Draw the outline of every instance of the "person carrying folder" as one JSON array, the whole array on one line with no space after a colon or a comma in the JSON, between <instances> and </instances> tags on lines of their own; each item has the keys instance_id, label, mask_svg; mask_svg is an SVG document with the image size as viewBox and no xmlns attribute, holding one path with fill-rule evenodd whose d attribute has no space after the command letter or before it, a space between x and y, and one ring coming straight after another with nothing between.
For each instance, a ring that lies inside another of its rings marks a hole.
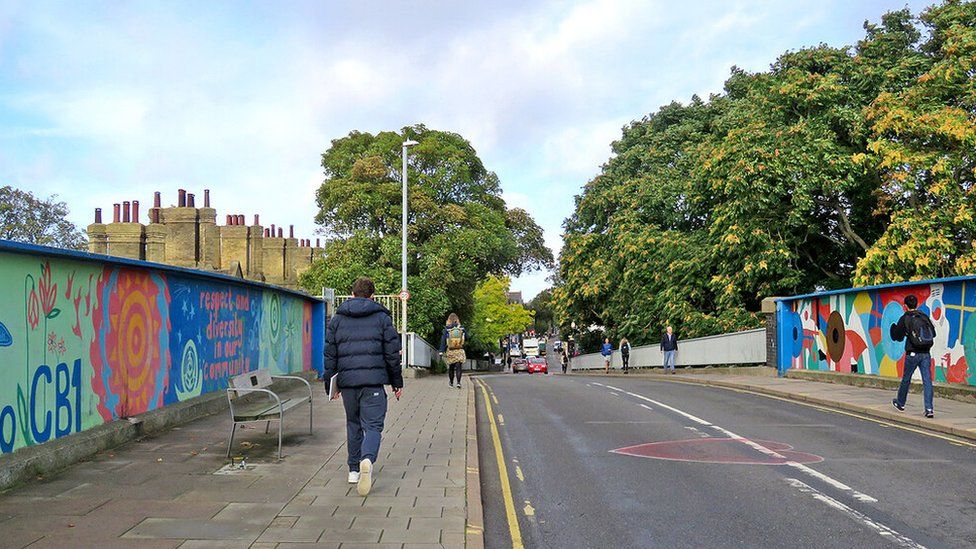
<instances>
[{"instance_id":1,"label":"person carrying folder","mask_svg":"<svg viewBox=\"0 0 976 549\"><path fill-rule=\"evenodd\" d=\"M373 481L373 471L378 455L387 407L387 397L384 386L390 385L397 399L402 395L403 381L401 367L400 338L392 322L390 312L381 304L372 300L375 290L373 282L367 277L359 277L352 286L353 297L342 303L329 323L326 336L324 376L327 388L333 375L337 375L338 394L332 395L333 400L341 395L347 419L348 482L357 484L357 492L363 496L369 494Z\"/></svg>"}]
</instances>

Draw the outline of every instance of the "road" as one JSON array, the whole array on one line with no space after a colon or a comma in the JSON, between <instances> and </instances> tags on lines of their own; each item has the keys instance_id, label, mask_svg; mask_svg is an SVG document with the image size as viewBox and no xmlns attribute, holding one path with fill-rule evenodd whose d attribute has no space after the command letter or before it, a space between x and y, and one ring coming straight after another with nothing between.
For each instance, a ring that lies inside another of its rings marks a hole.
<instances>
[{"instance_id":1,"label":"road","mask_svg":"<svg viewBox=\"0 0 976 549\"><path fill-rule=\"evenodd\" d=\"M526 547L976 547L976 449L971 445L914 432L852 416L752 394L662 380L506 373L477 377L478 428L487 547L509 547L519 535ZM495 456L501 451L506 468L504 477ZM485 404L491 405L494 430ZM511 498L506 496L503 484L510 486Z\"/></svg>"}]
</instances>

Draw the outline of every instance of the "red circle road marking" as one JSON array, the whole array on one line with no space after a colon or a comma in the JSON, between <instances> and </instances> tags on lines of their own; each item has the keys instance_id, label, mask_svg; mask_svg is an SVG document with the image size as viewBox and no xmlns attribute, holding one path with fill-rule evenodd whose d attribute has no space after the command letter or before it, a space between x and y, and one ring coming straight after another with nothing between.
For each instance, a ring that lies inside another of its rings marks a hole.
<instances>
[{"instance_id":1,"label":"red circle road marking","mask_svg":"<svg viewBox=\"0 0 976 549\"><path fill-rule=\"evenodd\" d=\"M705 463L767 465L781 465L788 462L805 463L817 463L823 461L823 457L808 453L795 451L791 445L773 441L753 441L782 456L782 458L769 455L759 451L743 442L744 439L720 438L698 438L682 440L655 442L620 448L610 451L618 454L662 460Z\"/></svg>"}]
</instances>

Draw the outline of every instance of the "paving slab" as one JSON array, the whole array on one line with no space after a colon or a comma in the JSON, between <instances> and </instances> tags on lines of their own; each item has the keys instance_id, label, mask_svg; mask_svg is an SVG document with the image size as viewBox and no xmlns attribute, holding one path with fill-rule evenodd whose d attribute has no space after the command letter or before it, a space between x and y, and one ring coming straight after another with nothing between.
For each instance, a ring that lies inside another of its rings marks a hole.
<instances>
[{"instance_id":1,"label":"paving slab","mask_svg":"<svg viewBox=\"0 0 976 549\"><path fill-rule=\"evenodd\" d=\"M322 390L314 391L315 433L310 437L300 413L286 418L282 461L276 460L276 431L265 435L263 426L243 430L235 440L234 455L244 457L246 469L233 469L225 455L230 423L225 411L97 455L68 469L0 494L0 519L3 547L127 547L205 549L316 547L398 547L415 543L433 547L463 545L466 517L466 446L477 442L468 438L469 391L448 388L441 377L408 380L402 400L391 399L372 494L362 498L346 480L345 420L341 403L328 402Z\"/></svg>"}]
</instances>

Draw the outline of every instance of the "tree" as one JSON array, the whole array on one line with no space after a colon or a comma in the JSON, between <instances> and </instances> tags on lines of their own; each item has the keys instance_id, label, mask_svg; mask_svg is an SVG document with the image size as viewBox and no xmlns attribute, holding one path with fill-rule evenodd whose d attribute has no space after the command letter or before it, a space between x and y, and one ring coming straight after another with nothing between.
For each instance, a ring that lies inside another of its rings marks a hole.
<instances>
[{"instance_id":1,"label":"tree","mask_svg":"<svg viewBox=\"0 0 976 549\"><path fill-rule=\"evenodd\" d=\"M68 208L64 202L57 201L55 195L43 200L28 191L24 191L8 186L2 186L0 190L0 238L33 244L79 250L86 250L87 240L83 232L67 220Z\"/></svg>"},{"instance_id":2,"label":"tree","mask_svg":"<svg viewBox=\"0 0 976 549\"><path fill-rule=\"evenodd\" d=\"M859 285L968 274L976 271L976 201L973 194L976 183L976 19L976 3L951 0L923 12L921 20L928 27L930 38L921 48L927 70L907 87L882 92L866 111L872 132L872 140L860 160L876 165L883 175L879 212L892 218L885 231L858 264L856 281Z\"/></svg>"},{"instance_id":3,"label":"tree","mask_svg":"<svg viewBox=\"0 0 976 549\"><path fill-rule=\"evenodd\" d=\"M375 279L379 293L395 293L400 289L401 143L408 138L420 142L411 149L409 162L408 283L411 289L409 328L425 336L434 336L449 312L457 312L463 319L471 315L475 285L489 274L516 274L552 266L552 253L544 246L542 230L525 210L505 208L497 175L487 170L468 141L457 134L433 130L417 124L397 132L366 133L355 132L334 141L321 157L326 179L316 194L319 211L316 220L330 236L325 253L300 280L303 287L312 289L324 287L348 288L357 276L368 275Z\"/></svg>"},{"instance_id":4,"label":"tree","mask_svg":"<svg viewBox=\"0 0 976 549\"><path fill-rule=\"evenodd\" d=\"M850 286L855 274L872 270L883 279L890 265L917 253L955 258L957 270L969 259L961 252L971 249L968 189L972 176L972 89L972 3L948 2L926 12L921 19L935 29L925 45L909 9L884 14L879 24L865 23L865 38L852 47L816 46L782 54L767 72L748 73L734 67L721 95L668 105L623 129L621 138L612 144L613 156L576 199L576 211L566 221L558 284L552 295L562 325L605 326L612 339L625 336L635 343L655 341L664 325L672 324L686 337L759 326L762 297ZM951 165L955 183L933 189L959 198L942 202L958 206L940 210L942 216L954 216L954 225L921 208L890 207L919 194L891 184L893 171L912 169L925 174ZM916 97L928 71L937 71L939 54L953 64L927 82L953 82L954 90L934 83L925 100ZM908 124L928 125L915 142L898 133ZM884 109L892 102L901 110L888 118ZM940 142L953 137L948 159Z\"/></svg>"},{"instance_id":5,"label":"tree","mask_svg":"<svg viewBox=\"0 0 976 549\"><path fill-rule=\"evenodd\" d=\"M515 333L521 333L533 323L533 313L520 304L509 304L507 297L510 285L509 278L489 275L486 279L477 285L473 297L473 314L468 324L469 336L469 346L474 350L481 352L487 351L496 352L502 338Z\"/></svg>"},{"instance_id":6,"label":"tree","mask_svg":"<svg viewBox=\"0 0 976 549\"><path fill-rule=\"evenodd\" d=\"M537 332L545 332L554 327L554 316L552 300L552 289L548 288L538 293L527 305L527 309L533 313L534 320L533 325Z\"/></svg>"}]
</instances>

